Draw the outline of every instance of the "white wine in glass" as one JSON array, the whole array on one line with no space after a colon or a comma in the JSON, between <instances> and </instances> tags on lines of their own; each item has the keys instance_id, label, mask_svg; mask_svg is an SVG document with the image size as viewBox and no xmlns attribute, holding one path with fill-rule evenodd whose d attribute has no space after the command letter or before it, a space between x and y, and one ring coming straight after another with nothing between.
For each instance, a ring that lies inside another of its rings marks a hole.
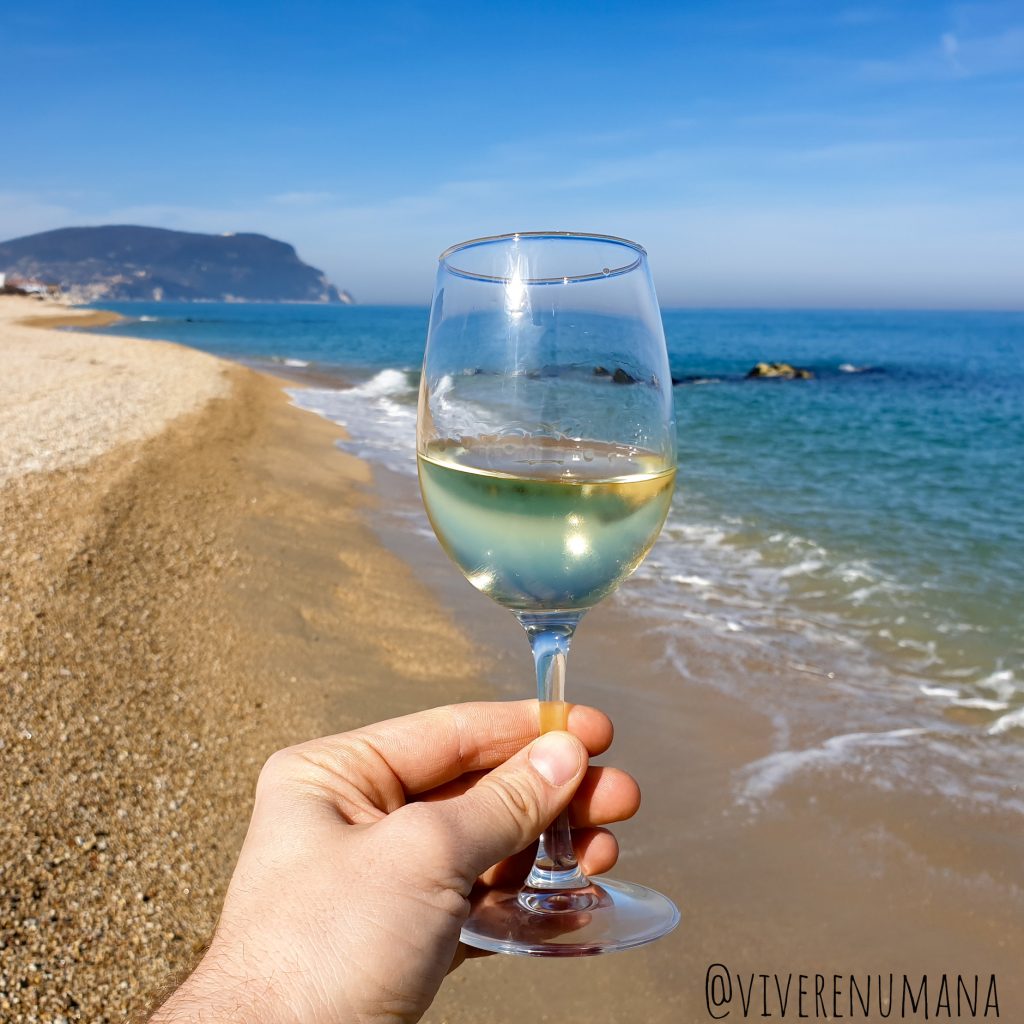
<instances>
[{"instance_id":1,"label":"white wine in glass","mask_svg":"<svg viewBox=\"0 0 1024 1024\"><path fill-rule=\"evenodd\" d=\"M660 533L672 500L676 470L675 428L668 362L658 306L643 249L635 243L608 236L547 232L482 238L451 247L440 258L420 389L417 445L420 482L425 508L442 546L475 587L514 612L526 630L535 657L542 730L565 728L564 675L570 640L582 615L616 588L638 566ZM651 942L676 926L679 912L665 896L639 885L583 875L573 851L567 815L563 814L542 834L533 868L522 887L489 889L477 897L461 937L465 943L488 950L529 955L590 955Z\"/></svg>"}]
</instances>

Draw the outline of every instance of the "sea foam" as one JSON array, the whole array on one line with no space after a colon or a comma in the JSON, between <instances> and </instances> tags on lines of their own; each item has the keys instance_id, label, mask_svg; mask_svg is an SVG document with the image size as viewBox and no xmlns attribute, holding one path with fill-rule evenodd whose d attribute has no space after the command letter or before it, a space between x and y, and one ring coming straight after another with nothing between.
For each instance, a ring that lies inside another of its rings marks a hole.
<instances>
[{"instance_id":1,"label":"sea foam","mask_svg":"<svg viewBox=\"0 0 1024 1024\"><path fill-rule=\"evenodd\" d=\"M345 427L349 437L341 446L360 457L380 462L395 472L415 474L415 440L416 418L415 392L408 371L387 367L366 381L348 389L303 388L287 391L297 406L311 410Z\"/></svg>"},{"instance_id":2,"label":"sea foam","mask_svg":"<svg viewBox=\"0 0 1024 1024\"><path fill-rule=\"evenodd\" d=\"M739 798L742 803L756 802L767 798L797 773L841 765L852 762L865 750L900 747L921 736L925 730L918 728L903 728L882 732L855 732L830 737L818 746L806 749L778 751L750 764L743 770Z\"/></svg>"}]
</instances>

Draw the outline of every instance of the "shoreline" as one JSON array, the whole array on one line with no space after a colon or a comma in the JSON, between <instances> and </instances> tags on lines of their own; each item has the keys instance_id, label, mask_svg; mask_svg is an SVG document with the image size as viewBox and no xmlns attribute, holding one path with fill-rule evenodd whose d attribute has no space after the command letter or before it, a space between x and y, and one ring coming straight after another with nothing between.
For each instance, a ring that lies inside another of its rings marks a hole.
<instances>
[{"instance_id":1,"label":"shoreline","mask_svg":"<svg viewBox=\"0 0 1024 1024\"><path fill-rule=\"evenodd\" d=\"M517 1020L547 1014L554 1020L622 1021L637 1018L666 1024L705 1019L703 980L709 964L721 961L742 974L916 971L936 977L945 970L996 971L1002 1008L1024 1006L1024 991L1014 957L1024 945L1024 878L1019 867L1019 816L985 811L950 813L943 797L900 793L880 794L841 776L813 775L797 780L759 808L736 805L734 783L745 765L772 752L772 710L752 701L740 686L725 694L711 684L683 684L669 664L658 662L657 639L631 605L628 580L619 595L584 616L568 664L566 697L607 710L616 725L616 742L604 761L628 768L639 780L645 800L636 818L615 827L621 856L612 876L649 884L675 898L684 919L675 933L646 948L603 957L545 963L511 956L475 961L452 978L424 1019L432 1024L460 1018L471 1006L474 1021L491 1024L509 1020L508 1005L514 1000ZM408 531L401 519L375 518L375 530L462 624L492 662L490 682L505 699L532 695L529 649L513 617L470 587L435 544ZM415 497L415 484L395 473L374 467L385 510ZM724 667L716 652L693 635L685 639L695 675L711 681Z\"/></svg>"},{"instance_id":2,"label":"shoreline","mask_svg":"<svg viewBox=\"0 0 1024 1024\"><path fill-rule=\"evenodd\" d=\"M978 807L1024 814L1024 797L1017 785L1024 755L1010 726L1020 721L1019 693L1014 693L1015 673L995 671L978 682L943 662L924 664L928 631L906 626L906 639L884 627L905 617L884 597L879 611L860 607L855 594L849 619L828 597L823 577L850 577L845 589L871 590L873 577L888 594L885 570L858 559L854 550L837 557L794 534L778 534L762 549L726 514L717 522L704 510L693 517L687 498L675 508L650 556L612 600L650 631L653 658L667 660L681 686L713 686L725 697L741 696L755 706L771 706L765 729L772 744L736 770L734 801L754 810L823 775L884 794L894 788L909 796L948 797L950 814L973 814ZM380 466L415 476L411 437L415 418L415 375L395 365L367 374L354 389L296 391L296 403L352 428L346 448ZM416 494L403 500L410 527L432 537ZM832 557L822 574L802 578L795 585L809 600L791 603L786 580L807 570L815 573ZM919 606L933 636L959 634ZM874 630L889 635L884 643L873 643ZM927 593L927 580L913 598ZM802 541L795 552L788 541Z\"/></svg>"},{"instance_id":3,"label":"shoreline","mask_svg":"<svg viewBox=\"0 0 1024 1024\"><path fill-rule=\"evenodd\" d=\"M66 312L59 314L23 317L17 321L20 325L48 329L73 328L97 328L125 322L127 318L116 312L101 310L81 310L77 307L66 307Z\"/></svg>"},{"instance_id":4,"label":"shoreline","mask_svg":"<svg viewBox=\"0 0 1024 1024\"><path fill-rule=\"evenodd\" d=\"M84 465L42 475L7 511L35 531L17 544L47 555L15 568L25 615L18 628L32 678L5 664L17 682L6 730L0 799L31 811L0 839L5 896L16 878L18 906L5 902L1 931L17 928L16 954L1 967L0 1011L23 1015L26 1004L3 1006L11 994L80 1020L38 992L63 989L80 1002L99 992L104 1010L139 1007L166 978L150 962L182 967L216 910L248 812L248 795L262 759L277 744L473 695L530 696L532 677L526 643L512 617L471 589L439 551L388 514L411 496L412 483L337 450L339 428L288 403L284 381L205 356L230 378L231 389L141 442L129 442ZM735 772L772 749L771 707L754 701L738 679L730 692L681 682L671 665L658 662L643 618L629 613L628 595L587 614L569 664L568 696L609 710L619 729L610 758L638 775L646 800L638 818L615 829L623 850L615 874L661 888L679 902L684 921L675 934L642 950L569 963L495 957L468 963L449 979L424 1020L471 1019L480 1024L545 1015L562 1021L704 1020L704 971L717 960L740 972L997 972L1004 1019L1024 1005L1017 963L1024 938L1019 818L983 810L952 815L941 799L867 790L843 776L797 780L758 811L735 806ZM729 667L696 635L681 637L697 677L712 680ZM10 987L18 967L24 976L51 974L25 990ZM17 734L32 714L42 722L29 741ZM22 774L8 775L21 752L30 757Z\"/></svg>"}]
</instances>

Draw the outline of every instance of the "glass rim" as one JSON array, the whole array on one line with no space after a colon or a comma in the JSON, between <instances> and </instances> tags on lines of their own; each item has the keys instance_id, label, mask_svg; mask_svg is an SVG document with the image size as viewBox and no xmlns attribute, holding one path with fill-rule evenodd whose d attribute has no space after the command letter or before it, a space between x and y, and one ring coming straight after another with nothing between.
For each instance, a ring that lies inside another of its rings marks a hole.
<instances>
[{"instance_id":1,"label":"glass rim","mask_svg":"<svg viewBox=\"0 0 1024 1024\"><path fill-rule=\"evenodd\" d=\"M550 230L546 231L513 232L475 238L454 244L443 251L438 258L440 265L446 270L456 276L471 280L505 285L514 279L510 276L481 274L455 266L450 261L451 256L471 248L516 240L522 238L572 240L604 243L631 250L635 255L630 262L613 268L606 267L592 273L541 278L522 278L519 283L523 285L545 285L566 284L607 279L628 273L639 267L648 253L639 243L622 237L595 233Z\"/></svg>"}]
</instances>

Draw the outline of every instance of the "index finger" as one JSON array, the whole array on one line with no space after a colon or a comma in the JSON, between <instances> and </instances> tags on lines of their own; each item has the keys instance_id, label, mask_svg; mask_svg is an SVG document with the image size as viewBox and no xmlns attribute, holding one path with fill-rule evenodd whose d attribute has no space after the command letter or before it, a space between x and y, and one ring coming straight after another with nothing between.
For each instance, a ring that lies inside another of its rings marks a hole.
<instances>
[{"instance_id":1,"label":"index finger","mask_svg":"<svg viewBox=\"0 0 1024 1024\"><path fill-rule=\"evenodd\" d=\"M390 774L406 796L419 794L456 779L466 772L488 770L504 762L539 734L537 700L502 702L474 702L450 705L400 717L301 745L308 750L314 747L319 763L329 760L340 774L352 780L353 768L383 797L389 811L401 804L401 797L381 776L383 770ZM569 705L567 727L582 741L592 756L604 752L612 741L613 728L606 714L585 705Z\"/></svg>"}]
</instances>

